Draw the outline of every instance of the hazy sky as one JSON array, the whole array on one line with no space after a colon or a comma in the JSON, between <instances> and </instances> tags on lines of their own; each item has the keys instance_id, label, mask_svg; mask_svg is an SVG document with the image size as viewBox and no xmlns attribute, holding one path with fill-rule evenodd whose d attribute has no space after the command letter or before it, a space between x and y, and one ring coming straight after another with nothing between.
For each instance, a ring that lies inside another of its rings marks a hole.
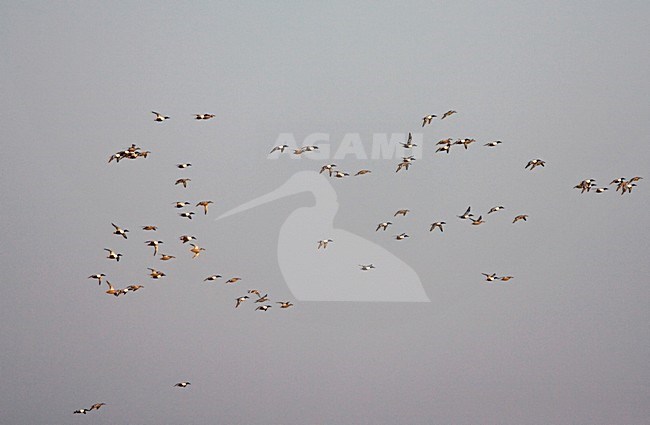
<instances>
[{"instance_id":1,"label":"hazy sky","mask_svg":"<svg viewBox=\"0 0 650 425\"><path fill-rule=\"evenodd\" d=\"M0 325L0 424L204 424L209 423L272 424L644 424L650 416L649 235L645 214L650 204L648 180L641 180L632 195L581 193L571 188L586 177L605 185L617 177L650 176L648 47L650 4L644 1L347 3L255 2L4 2L0 3L0 63L3 171ZM293 298L278 263L280 228L296 209L315 205L316 198L305 191L217 221L216 216L280 187L299 171L317 170L330 159L269 159L266 155L282 134L292 134L300 145L310 134L325 133L333 150L353 132L370 152L374 135L411 132L422 136L423 154L407 172L394 173L397 159L359 160L353 155L335 161L343 170L373 169L371 175L331 181L339 208L333 225L376 243L410 266L419 276L430 303L299 302ZM293 300L293 309L259 312L251 302L235 310L233 301L252 287L268 292L273 301ZM86 276L103 271L118 288L139 282L145 289L116 299ZM171 202L215 200L207 217L200 213L191 221L179 217ZM479 214L498 204L506 207L478 228L456 218L469 204ZM153 153L146 159L107 164L109 155L134 143ZM449 155L435 153L434 142L449 137L478 139L467 151L456 146ZM374 228L401 207L413 212L384 234ZM193 261L178 236L194 234L206 251ZM155 259L144 240L163 239L161 251L178 256L172 263ZM421 117L450 109L459 113L421 129ZM237 285L202 282L213 273L244 278ZM481 272L516 276L507 284L485 284ZM111 221L131 230L128 241L112 234ZM72 416L73 410L105 402L101 411ZM106 259L105 247L125 253L119 264ZM148 277L147 266L163 270L168 276L157 282ZM430 222L446 220L445 233L428 233ZM531 172L523 168L534 157L548 164ZM168 122L154 123L151 109L172 116ZM194 121L192 113L216 113L214 120ZM193 179L186 190L172 184L180 176ZM139 230L146 223L160 226L156 235ZM510 224L516 214L529 214L527 223ZM405 230L412 238L397 242L390 236ZM187 389L171 388L182 379L193 383ZM482 144L498 139L504 144L490 150ZM194 164L187 171L174 168L180 161Z\"/></svg>"}]
</instances>

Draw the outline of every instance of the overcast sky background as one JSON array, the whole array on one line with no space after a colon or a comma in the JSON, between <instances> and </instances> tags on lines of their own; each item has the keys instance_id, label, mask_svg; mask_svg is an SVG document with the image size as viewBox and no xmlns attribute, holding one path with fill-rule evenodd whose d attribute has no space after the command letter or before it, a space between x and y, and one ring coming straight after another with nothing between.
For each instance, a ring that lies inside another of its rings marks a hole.
<instances>
[{"instance_id":1,"label":"overcast sky background","mask_svg":"<svg viewBox=\"0 0 650 425\"><path fill-rule=\"evenodd\" d=\"M571 188L586 177L605 185L616 177L650 176L648 138L650 6L647 2L469 2L357 3L240 2L236 4L141 2L4 2L0 3L0 61L3 169L0 325L0 422L4 424L323 423L574 424L643 424L650 415L648 180L641 180L632 195L581 193ZM424 155L408 172L394 174L397 160L336 160L342 170L373 169L372 175L332 181L340 204L334 225L382 245L417 271L431 303L298 302L289 310L254 311L252 302L234 310L234 299L253 287L268 292L273 301L293 299L278 267L278 229L296 208L314 205L314 196L304 192L216 222L218 215L277 188L298 171L318 170L325 160L266 158L281 133L293 133L299 143L312 133L327 133L334 149L347 133L357 133L370 152L373 133L423 133ZM214 199L210 214L190 221L178 217L172 201ZM102 272L118 287L140 282L146 288L116 299L86 276ZM478 228L456 218L467 206L484 213L495 204L507 207ZM150 158L106 164L109 155L134 143L152 152ZM434 143L446 137L478 139L467 151L457 147L448 155L434 154ZM207 251L194 261L177 237L193 234ZM373 230L401 207L413 210L384 235ZM174 262L160 262L143 242L154 237L165 242L160 251L178 256ZM421 130L421 116L450 109L459 113ZM212 273L244 278L237 286L202 282ZM485 284L481 272L515 275L508 284ZM73 416L71 412L98 402L108 403L99 412ZM111 221L131 230L128 241L111 234ZM163 270L169 276L157 282L147 277L147 266ZM119 264L105 259L104 247L125 253ZM445 233L428 233L430 222L446 220ZM531 173L523 168L534 157L548 162ZM216 113L214 120L194 122L192 113ZM391 240L392 230L411 233L408 241ZM172 184L180 176L193 179L186 190ZM151 109L173 117L155 124ZM139 230L146 223L160 226L156 235ZM481 145L497 138L505 143L492 150ZM528 222L510 224L516 214L529 214ZM188 389L171 388L182 379L193 383ZM184 172L173 165L190 161L194 166Z\"/></svg>"}]
</instances>

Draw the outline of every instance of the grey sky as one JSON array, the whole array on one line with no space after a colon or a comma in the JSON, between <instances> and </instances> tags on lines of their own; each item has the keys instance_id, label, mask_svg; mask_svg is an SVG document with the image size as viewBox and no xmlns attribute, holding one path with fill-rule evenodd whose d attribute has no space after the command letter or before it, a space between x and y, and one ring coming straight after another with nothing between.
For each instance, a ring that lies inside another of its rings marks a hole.
<instances>
[{"instance_id":1,"label":"grey sky","mask_svg":"<svg viewBox=\"0 0 650 425\"><path fill-rule=\"evenodd\" d=\"M260 423L643 424L650 415L648 304L648 180L642 180L632 194L581 194L571 187L588 177L602 185L617 177L649 176L648 2L418 2L406 4L265 2L169 4L158 2L1 2L0 3L0 63L3 171L0 325L0 424L63 424ZM235 298L256 286L276 300L292 299L278 266L278 231L295 208L315 203L306 192L215 222L218 215L278 188L298 171L317 170L327 161L266 159L279 134L292 133L299 142L312 133L327 133L334 149L347 133L357 133L369 151L374 133L422 132L425 155L407 172L394 174L397 160L336 160L342 170L373 169L368 176L332 181L340 205L334 224L389 249L418 273L431 303L297 302L293 309L262 312L233 307ZM413 237L401 243L373 230L401 207L413 210L399 225ZM189 221L178 217L172 201L214 199L210 215ZM116 299L85 277L101 271L116 285L143 284L144 290ZM507 207L476 228L456 218L468 205L483 213L496 204ZM434 155L433 143L446 137L478 139L470 149ZM146 159L106 164L109 155L134 143L153 153ZM182 233L196 235L207 251L194 261L177 239ZM144 241L153 237L165 241L161 250L179 257L169 265L154 258ZM450 109L460 113L421 129L421 116ZM235 286L201 282L212 273L245 278ZM485 285L480 272L514 275L510 284ZM83 418L71 412L96 402L109 404ZM106 260L103 248L115 248L126 255L119 264ZM523 166L533 157L547 160L547 166L529 173ZM112 233L111 221L132 230L127 242ZM169 275L158 283L148 278L146 267L157 267ZM430 222L447 220L444 234L427 232ZM216 113L214 120L194 122L192 113ZM172 185L179 176L193 179L187 190ZM138 230L147 223L161 226L155 236ZM155 124L151 109L173 117ZM529 214L528 223L510 224L519 213ZM496 138L505 142L493 150L481 145ZM182 379L193 383L186 389L171 388ZM173 167L182 161L194 164L188 171Z\"/></svg>"}]
</instances>

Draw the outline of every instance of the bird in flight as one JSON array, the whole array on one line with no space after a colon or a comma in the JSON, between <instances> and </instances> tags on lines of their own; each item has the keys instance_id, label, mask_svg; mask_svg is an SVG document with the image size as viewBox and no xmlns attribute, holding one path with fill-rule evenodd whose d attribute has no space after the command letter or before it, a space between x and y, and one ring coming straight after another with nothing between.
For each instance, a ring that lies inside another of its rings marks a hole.
<instances>
[{"instance_id":1,"label":"bird in flight","mask_svg":"<svg viewBox=\"0 0 650 425\"><path fill-rule=\"evenodd\" d=\"M515 223L518 221L522 220L525 221L527 220L528 215L524 214L520 215L517 215L514 219L512 223L514 224Z\"/></svg>"},{"instance_id":2,"label":"bird in flight","mask_svg":"<svg viewBox=\"0 0 650 425\"><path fill-rule=\"evenodd\" d=\"M461 215L456 217L463 219L468 219L472 217L473 217L473 214L471 212L470 214L471 206L468 206L467 210Z\"/></svg>"},{"instance_id":3,"label":"bird in flight","mask_svg":"<svg viewBox=\"0 0 650 425\"><path fill-rule=\"evenodd\" d=\"M430 228L430 232L437 228L439 228L441 232L444 232L443 227L444 223L445 224L447 223L443 221L439 222L436 222L432 223Z\"/></svg>"},{"instance_id":4,"label":"bird in flight","mask_svg":"<svg viewBox=\"0 0 650 425\"><path fill-rule=\"evenodd\" d=\"M488 274L484 273L480 273L486 277L485 281L491 281L489 282L499 279L496 275L496 273Z\"/></svg>"},{"instance_id":5,"label":"bird in flight","mask_svg":"<svg viewBox=\"0 0 650 425\"><path fill-rule=\"evenodd\" d=\"M236 303L235 308L239 307L240 304L250 298L247 296L243 296L236 299Z\"/></svg>"},{"instance_id":6,"label":"bird in flight","mask_svg":"<svg viewBox=\"0 0 650 425\"><path fill-rule=\"evenodd\" d=\"M411 236L405 233L402 233L398 235L395 235L395 239L398 240L403 240Z\"/></svg>"},{"instance_id":7,"label":"bird in flight","mask_svg":"<svg viewBox=\"0 0 650 425\"><path fill-rule=\"evenodd\" d=\"M199 256L201 251L205 251L205 249L198 246L194 244L191 244L192 248L190 250L193 254L193 259Z\"/></svg>"},{"instance_id":8,"label":"bird in flight","mask_svg":"<svg viewBox=\"0 0 650 425\"><path fill-rule=\"evenodd\" d=\"M94 279L98 280L98 283L100 287L102 283L102 278L106 276L105 274L101 273L99 274L94 274L89 276L88 278L90 279Z\"/></svg>"},{"instance_id":9,"label":"bird in flight","mask_svg":"<svg viewBox=\"0 0 650 425\"><path fill-rule=\"evenodd\" d=\"M485 223L484 219L483 221L482 219L482 215L481 215L476 219L470 218L472 222L471 224L474 225L479 225Z\"/></svg>"},{"instance_id":10,"label":"bird in flight","mask_svg":"<svg viewBox=\"0 0 650 425\"><path fill-rule=\"evenodd\" d=\"M280 151L281 153L285 152L283 151L289 147L289 146L285 144L281 145L279 145L274 147L270 152L270 154L276 151Z\"/></svg>"},{"instance_id":11,"label":"bird in flight","mask_svg":"<svg viewBox=\"0 0 650 425\"><path fill-rule=\"evenodd\" d=\"M222 277L221 275L215 274L210 276L209 276L204 279L204 281L213 281L217 280L217 279Z\"/></svg>"},{"instance_id":12,"label":"bird in flight","mask_svg":"<svg viewBox=\"0 0 650 425\"><path fill-rule=\"evenodd\" d=\"M378 224L376 230L377 232L380 228L385 231L390 224L391 226L392 222L387 221L389 222L383 222Z\"/></svg>"},{"instance_id":13,"label":"bird in flight","mask_svg":"<svg viewBox=\"0 0 650 425\"><path fill-rule=\"evenodd\" d=\"M177 185L182 184L185 189L187 187L187 183L191 181L191 179L189 178L183 178L176 180L175 185Z\"/></svg>"},{"instance_id":14,"label":"bird in flight","mask_svg":"<svg viewBox=\"0 0 650 425\"><path fill-rule=\"evenodd\" d=\"M215 115L213 114L209 114L205 113L207 114L194 114L196 120L207 120L215 117Z\"/></svg>"},{"instance_id":15,"label":"bird in flight","mask_svg":"<svg viewBox=\"0 0 650 425\"><path fill-rule=\"evenodd\" d=\"M411 211L408 209L402 209L395 212L394 216L400 215L405 216L406 216L407 213Z\"/></svg>"},{"instance_id":16,"label":"bird in flight","mask_svg":"<svg viewBox=\"0 0 650 425\"><path fill-rule=\"evenodd\" d=\"M325 239L323 240L318 241L318 245L317 249L324 248L322 249L326 249L329 243L334 241L330 239Z\"/></svg>"},{"instance_id":17,"label":"bird in flight","mask_svg":"<svg viewBox=\"0 0 650 425\"><path fill-rule=\"evenodd\" d=\"M176 165L176 167L180 169L184 169L192 166L192 164L190 163L181 163Z\"/></svg>"},{"instance_id":18,"label":"bird in flight","mask_svg":"<svg viewBox=\"0 0 650 425\"><path fill-rule=\"evenodd\" d=\"M158 252L159 244L163 243L163 241L154 240L150 240L145 242L147 246L150 246L154 248L154 251L153 255L156 256Z\"/></svg>"},{"instance_id":19,"label":"bird in flight","mask_svg":"<svg viewBox=\"0 0 650 425\"><path fill-rule=\"evenodd\" d=\"M531 172L536 166L540 166L544 167L546 162L540 159L532 159L534 160L530 160L525 167L526 168L530 167Z\"/></svg>"},{"instance_id":20,"label":"bird in flight","mask_svg":"<svg viewBox=\"0 0 650 425\"><path fill-rule=\"evenodd\" d=\"M492 207L488 212L488 214L495 212L499 212L497 211L501 210L505 208L502 206L494 206L496 207Z\"/></svg>"},{"instance_id":21,"label":"bird in flight","mask_svg":"<svg viewBox=\"0 0 650 425\"><path fill-rule=\"evenodd\" d=\"M292 307L293 305L295 305L288 301L279 301L281 302L276 302L277 304L281 304L280 307L280 308L284 309Z\"/></svg>"},{"instance_id":22,"label":"bird in flight","mask_svg":"<svg viewBox=\"0 0 650 425\"><path fill-rule=\"evenodd\" d=\"M330 177L332 176L333 170L336 166L336 164L327 164L322 166L320 171L319 174L321 174L326 171L327 171Z\"/></svg>"},{"instance_id":23,"label":"bird in flight","mask_svg":"<svg viewBox=\"0 0 650 425\"><path fill-rule=\"evenodd\" d=\"M502 143L502 141L498 140L497 141L493 141L485 144L484 146L491 147L496 147L497 145Z\"/></svg>"},{"instance_id":24,"label":"bird in flight","mask_svg":"<svg viewBox=\"0 0 650 425\"><path fill-rule=\"evenodd\" d=\"M371 170L365 169L361 169L363 170L359 170L355 175L355 176L364 175L372 172Z\"/></svg>"},{"instance_id":25,"label":"bird in flight","mask_svg":"<svg viewBox=\"0 0 650 425\"><path fill-rule=\"evenodd\" d=\"M120 257L124 256L120 253L117 253L114 251L110 249L105 248L104 250L108 252L109 253L107 257L106 258L118 261L119 263Z\"/></svg>"},{"instance_id":26,"label":"bird in flight","mask_svg":"<svg viewBox=\"0 0 650 425\"><path fill-rule=\"evenodd\" d=\"M258 311L256 310L266 311L272 307L271 305L261 305L263 306L259 306L254 310Z\"/></svg>"},{"instance_id":27,"label":"bird in flight","mask_svg":"<svg viewBox=\"0 0 650 425\"><path fill-rule=\"evenodd\" d=\"M127 239L127 237L126 233L130 231L127 229L123 229L113 223L111 223L115 230L113 233L113 234L122 236L125 239Z\"/></svg>"},{"instance_id":28,"label":"bird in flight","mask_svg":"<svg viewBox=\"0 0 650 425\"><path fill-rule=\"evenodd\" d=\"M371 269L373 269L376 267L372 264L368 264L370 265L359 265L360 269L363 271L367 271Z\"/></svg>"},{"instance_id":29,"label":"bird in flight","mask_svg":"<svg viewBox=\"0 0 650 425\"><path fill-rule=\"evenodd\" d=\"M454 110L448 110L450 111L445 112L441 118L441 120L442 120L458 112Z\"/></svg>"},{"instance_id":30,"label":"bird in flight","mask_svg":"<svg viewBox=\"0 0 650 425\"><path fill-rule=\"evenodd\" d=\"M189 384L190 385L192 384L189 382L183 381L185 382L180 382L175 384L174 387L186 388Z\"/></svg>"},{"instance_id":31,"label":"bird in flight","mask_svg":"<svg viewBox=\"0 0 650 425\"><path fill-rule=\"evenodd\" d=\"M169 116L165 116L157 112L153 111L150 111L157 116L155 118L154 120L158 122L161 122L171 118Z\"/></svg>"},{"instance_id":32,"label":"bird in flight","mask_svg":"<svg viewBox=\"0 0 650 425\"><path fill-rule=\"evenodd\" d=\"M436 115L430 114L424 117L423 118L422 127L424 127L424 126L432 123L433 118L437 117Z\"/></svg>"},{"instance_id":33,"label":"bird in flight","mask_svg":"<svg viewBox=\"0 0 650 425\"><path fill-rule=\"evenodd\" d=\"M145 225L147 226L142 226L142 230L149 231L157 231L157 226L153 225Z\"/></svg>"}]
</instances>

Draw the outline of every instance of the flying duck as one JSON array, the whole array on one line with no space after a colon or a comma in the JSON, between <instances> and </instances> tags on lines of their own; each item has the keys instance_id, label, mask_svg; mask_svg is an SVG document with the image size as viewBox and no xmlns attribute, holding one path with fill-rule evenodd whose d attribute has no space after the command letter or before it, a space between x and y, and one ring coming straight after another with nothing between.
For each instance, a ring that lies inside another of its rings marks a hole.
<instances>
[{"instance_id":1,"label":"flying duck","mask_svg":"<svg viewBox=\"0 0 650 425\"><path fill-rule=\"evenodd\" d=\"M153 255L156 256L158 252L159 244L163 243L163 241L154 240L150 240L145 242L147 246L150 246L154 248L154 251Z\"/></svg>"},{"instance_id":2,"label":"flying duck","mask_svg":"<svg viewBox=\"0 0 650 425\"><path fill-rule=\"evenodd\" d=\"M400 215L405 216L406 216L407 213L411 211L408 209L402 209L395 212L394 216Z\"/></svg>"},{"instance_id":3,"label":"flying duck","mask_svg":"<svg viewBox=\"0 0 650 425\"><path fill-rule=\"evenodd\" d=\"M279 145L274 147L270 152L270 154L271 154L276 151L280 151L281 153L285 152L283 151L289 147L289 146L285 144L281 145Z\"/></svg>"},{"instance_id":4,"label":"flying duck","mask_svg":"<svg viewBox=\"0 0 650 425\"><path fill-rule=\"evenodd\" d=\"M147 226L142 226L142 229L146 231L157 231L157 229L158 227L154 225L145 225Z\"/></svg>"},{"instance_id":5,"label":"flying duck","mask_svg":"<svg viewBox=\"0 0 650 425\"><path fill-rule=\"evenodd\" d=\"M491 147L496 147L497 145L502 143L502 141L498 140L497 141L493 141L485 144L484 146Z\"/></svg>"},{"instance_id":6,"label":"flying duck","mask_svg":"<svg viewBox=\"0 0 650 425\"><path fill-rule=\"evenodd\" d=\"M437 228L439 228L441 232L444 232L443 227L444 223L445 224L447 223L443 221L439 222L436 222L432 223L430 228L430 232Z\"/></svg>"},{"instance_id":7,"label":"flying duck","mask_svg":"<svg viewBox=\"0 0 650 425\"><path fill-rule=\"evenodd\" d=\"M282 304L280 306L280 308L284 309L292 307L293 305L295 305L288 301L283 301L279 302L275 302L278 304Z\"/></svg>"},{"instance_id":8,"label":"flying duck","mask_svg":"<svg viewBox=\"0 0 650 425\"><path fill-rule=\"evenodd\" d=\"M380 228L385 231L386 230L388 226L392 224L392 222L382 222L377 225L376 231L378 231Z\"/></svg>"},{"instance_id":9,"label":"flying duck","mask_svg":"<svg viewBox=\"0 0 650 425\"><path fill-rule=\"evenodd\" d=\"M123 229L113 223L111 223L115 230L113 233L113 234L122 236L125 239L127 239L127 237L126 233L130 231L127 229Z\"/></svg>"},{"instance_id":10,"label":"flying duck","mask_svg":"<svg viewBox=\"0 0 650 425\"><path fill-rule=\"evenodd\" d=\"M102 278L106 276L105 274L101 273L99 274L94 274L89 276L88 278L90 279L94 279L98 280L98 283L100 287L102 283Z\"/></svg>"},{"instance_id":11,"label":"flying duck","mask_svg":"<svg viewBox=\"0 0 650 425\"><path fill-rule=\"evenodd\" d=\"M398 235L395 235L395 239L398 240L403 240L411 236L405 233L402 233Z\"/></svg>"},{"instance_id":12,"label":"flying duck","mask_svg":"<svg viewBox=\"0 0 650 425\"><path fill-rule=\"evenodd\" d=\"M524 214L520 215L517 215L514 219L512 223L514 224L515 223L520 220L527 221L527 219L528 215Z\"/></svg>"},{"instance_id":13,"label":"flying duck","mask_svg":"<svg viewBox=\"0 0 650 425\"><path fill-rule=\"evenodd\" d=\"M325 239L323 240L318 241L318 245L317 249L324 248L322 249L326 249L329 243L334 241L330 239Z\"/></svg>"},{"instance_id":14,"label":"flying duck","mask_svg":"<svg viewBox=\"0 0 650 425\"><path fill-rule=\"evenodd\" d=\"M217 274L216 274L209 276L204 279L204 281L214 281L218 279L218 278L222 278L222 276Z\"/></svg>"},{"instance_id":15,"label":"flying duck","mask_svg":"<svg viewBox=\"0 0 650 425\"><path fill-rule=\"evenodd\" d=\"M110 249L105 248L104 250L110 253L108 255L106 258L115 260L119 262L121 256L124 256L120 253L117 253Z\"/></svg>"},{"instance_id":16,"label":"flying duck","mask_svg":"<svg viewBox=\"0 0 650 425\"><path fill-rule=\"evenodd\" d=\"M446 118L458 112L454 110L448 110L450 111L445 112L441 118L441 120Z\"/></svg>"},{"instance_id":17,"label":"flying duck","mask_svg":"<svg viewBox=\"0 0 650 425\"><path fill-rule=\"evenodd\" d=\"M208 211L208 206L214 202L210 200L207 201L201 201L196 204L196 206L202 206L204 210L204 215L207 215Z\"/></svg>"},{"instance_id":18,"label":"flying duck","mask_svg":"<svg viewBox=\"0 0 650 425\"><path fill-rule=\"evenodd\" d=\"M266 311L272 307L271 305L261 305L263 306L259 306L254 310L258 311L256 310Z\"/></svg>"},{"instance_id":19,"label":"flying duck","mask_svg":"<svg viewBox=\"0 0 650 425\"><path fill-rule=\"evenodd\" d=\"M463 219L468 219L472 217L473 217L473 214L471 212L470 214L471 206L468 206L467 210L461 215L456 217Z\"/></svg>"},{"instance_id":20,"label":"flying duck","mask_svg":"<svg viewBox=\"0 0 650 425\"><path fill-rule=\"evenodd\" d=\"M179 237L179 238L183 244L189 242L193 240L197 240L197 238L195 236L183 235Z\"/></svg>"},{"instance_id":21,"label":"flying duck","mask_svg":"<svg viewBox=\"0 0 650 425\"><path fill-rule=\"evenodd\" d=\"M481 215L476 219L471 218L469 219L473 222L470 224L475 225L479 225L485 223L484 219L483 221L482 219L482 215Z\"/></svg>"},{"instance_id":22,"label":"flying duck","mask_svg":"<svg viewBox=\"0 0 650 425\"><path fill-rule=\"evenodd\" d=\"M167 261L176 258L175 256L166 254L161 254L161 256L160 260L165 261Z\"/></svg>"},{"instance_id":23,"label":"flying duck","mask_svg":"<svg viewBox=\"0 0 650 425\"><path fill-rule=\"evenodd\" d=\"M327 171L330 177L332 176L333 170L336 166L336 164L327 164L322 166L320 171L319 174L321 174L326 171Z\"/></svg>"},{"instance_id":24,"label":"flying duck","mask_svg":"<svg viewBox=\"0 0 650 425\"><path fill-rule=\"evenodd\" d=\"M494 206L496 207L492 207L488 212L488 214L495 212L497 212L505 208L502 206Z\"/></svg>"},{"instance_id":25,"label":"flying duck","mask_svg":"<svg viewBox=\"0 0 650 425\"><path fill-rule=\"evenodd\" d=\"M239 278L240 277L234 277L229 279L224 283L229 284L233 284L243 279Z\"/></svg>"},{"instance_id":26,"label":"flying duck","mask_svg":"<svg viewBox=\"0 0 650 425\"><path fill-rule=\"evenodd\" d=\"M499 279L496 275L496 273L488 274L484 273L480 273L486 277L485 281L493 281L497 279Z\"/></svg>"},{"instance_id":27,"label":"flying duck","mask_svg":"<svg viewBox=\"0 0 650 425\"><path fill-rule=\"evenodd\" d=\"M155 118L154 120L158 122L161 122L165 120L170 119L170 117L169 116L165 116L157 112L153 111L150 111L157 116Z\"/></svg>"},{"instance_id":28,"label":"flying duck","mask_svg":"<svg viewBox=\"0 0 650 425\"><path fill-rule=\"evenodd\" d=\"M179 382L174 385L174 387L177 387L184 388L192 384L189 382Z\"/></svg>"},{"instance_id":29,"label":"flying duck","mask_svg":"<svg viewBox=\"0 0 650 425\"><path fill-rule=\"evenodd\" d=\"M166 274L160 271L156 270L152 268L148 268L149 271L150 269L150 277L153 279L159 279L166 276Z\"/></svg>"},{"instance_id":30,"label":"flying duck","mask_svg":"<svg viewBox=\"0 0 650 425\"><path fill-rule=\"evenodd\" d=\"M207 120L215 117L215 115L213 114L209 114L205 113L207 114L194 114L196 120Z\"/></svg>"},{"instance_id":31,"label":"flying duck","mask_svg":"<svg viewBox=\"0 0 650 425\"><path fill-rule=\"evenodd\" d=\"M193 254L193 259L199 256L201 251L205 251L205 249L198 246L194 244L191 244L192 248L190 250Z\"/></svg>"},{"instance_id":32,"label":"flying duck","mask_svg":"<svg viewBox=\"0 0 650 425\"><path fill-rule=\"evenodd\" d=\"M361 169L363 170L359 170L355 175L356 176L364 175L372 172L371 170L365 169Z\"/></svg>"},{"instance_id":33,"label":"flying duck","mask_svg":"<svg viewBox=\"0 0 650 425\"><path fill-rule=\"evenodd\" d=\"M184 169L192 166L192 164L190 163L181 163L176 165L176 167L180 169Z\"/></svg>"},{"instance_id":34,"label":"flying duck","mask_svg":"<svg viewBox=\"0 0 650 425\"><path fill-rule=\"evenodd\" d=\"M423 127L428 124L432 124L431 123L433 119L434 118L438 116L431 114L427 115L428 116L423 117L422 127Z\"/></svg>"},{"instance_id":35,"label":"flying duck","mask_svg":"<svg viewBox=\"0 0 650 425\"><path fill-rule=\"evenodd\" d=\"M526 168L530 167L531 172L536 166L540 166L544 167L546 162L540 159L532 159L534 160L530 160L525 167Z\"/></svg>"},{"instance_id":36,"label":"flying duck","mask_svg":"<svg viewBox=\"0 0 650 425\"><path fill-rule=\"evenodd\" d=\"M175 185L182 184L185 189L187 187L187 183L192 180L189 178L183 178L176 180Z\"/></svg>"},{"instance_id":37,"label":"flying duck","mask_svg":"<svg viewBox=\"0 0 650 425\"><path fill-rule=\"evenodd\" d=\"M250 298L247 296L243 296L236 299L236 304L235 308L239 307L240 304Z\"/></svg>"},{"instance_id":38,"label":"flying duck","mask_svg":"<svg viewBox=\"0 0 650 425\"><path fill-rule=\"evenodd\" d=\"M184 218L192 219L192 215L196 214L192 211L189 212L185 212L179 213L179 217L180 216Z\"/></svg>"},{"instance_id":39,"label":"flying duck","mask_svg":"<svg viewBox=\"0 0 650 425\"><path fill-rule=\"evenodd\" d=\"M363 271L367 271L371 269L373 269L376 267L372 264L368 264L370 265L359 265L360 269Z\"/></svg>"}]
</instances>

